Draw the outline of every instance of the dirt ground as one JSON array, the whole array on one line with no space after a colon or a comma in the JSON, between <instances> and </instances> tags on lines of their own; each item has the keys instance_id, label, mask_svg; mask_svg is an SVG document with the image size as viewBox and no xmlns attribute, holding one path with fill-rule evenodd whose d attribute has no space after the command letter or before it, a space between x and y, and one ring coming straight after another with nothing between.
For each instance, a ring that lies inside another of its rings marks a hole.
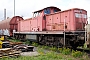
<instances>
[{"instance_id":1,"label":"dirt ground","mask_svg":"<svg viewBox=\"0 0 90 60\"><path fill-rule=\"evenodd\" d=\"M36 56L40 54L36 51L32 52L22 52L21 55L24 56Z\"/></svg>"},{"instance_id":2,"label":"dirt ground","mask_svg":"<svg viewBox=\"0 0 90 60\"><path fill-rule=\"evenodd\" d=\"M33 51L23 52L20 54L23 56L36 56L40 54L37 52L37 49L38 48L34 47Z\"/></svg>"}]
</instances>

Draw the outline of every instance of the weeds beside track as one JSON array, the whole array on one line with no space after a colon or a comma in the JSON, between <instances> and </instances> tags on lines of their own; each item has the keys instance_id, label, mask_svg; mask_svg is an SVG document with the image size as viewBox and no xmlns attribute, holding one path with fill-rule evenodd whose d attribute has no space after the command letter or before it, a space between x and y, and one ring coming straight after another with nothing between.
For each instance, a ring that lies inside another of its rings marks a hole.
<instances>
[{"instance_id":1,"label":"weeds beside track","mask_svg":"<svg viewBox=\"0 0 90 60\"><path fill-rule=\"evenodd\" d=\"M28 40L27 42L23 42L23 43L28 44L35 46L36 50L37 51L38 51L40 55L36 56L21 56L17 58L6 58L0 59L1 60L89 60L89 58L87 54L83 52L79 51L75 51L68 48L59 48L46 46L40 45L36 43L33 42L32 45ZM18 41L13 40L16 42ZM11 39L11 41L12 41L12 40Z\"/></svg>"}]
</instances>

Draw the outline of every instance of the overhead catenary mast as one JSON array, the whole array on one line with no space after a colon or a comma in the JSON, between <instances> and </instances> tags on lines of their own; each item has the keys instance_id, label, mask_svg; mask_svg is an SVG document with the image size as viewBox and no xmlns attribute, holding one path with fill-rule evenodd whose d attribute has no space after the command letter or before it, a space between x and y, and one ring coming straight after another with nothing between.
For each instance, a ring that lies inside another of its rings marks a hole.
<instances>
[{"instance_id":1,"label":"overhead catenary mast","mask_svg":"<svg viewBox=\"0 0 90 60\"><path fill-rule=\"evenodd\" d=\"M14 1L14 17L15 15L15 0ZM14 24L13 34L15 31L15 26ZM14 34L13 35L14 37Z\"/></svg>"},{"instance_id":2,"label":"overhead catenary mast","mask_svg":"<svg viewBox=\"0 0 90 60\"><path fill-rule=\"evenodd\" d=\"M4 9L4 21L6 18L6 9Z\"/></svg>"},{"instance_id":3,"label":"overhead catenary mast","mask_svg":"<svg viewBox=\"0 0 90 60\"><path fill-rule=\"evenodd\" d=\"M14 17L15 15L15 0L14 1Z\"/></svg>"}]
</instances>

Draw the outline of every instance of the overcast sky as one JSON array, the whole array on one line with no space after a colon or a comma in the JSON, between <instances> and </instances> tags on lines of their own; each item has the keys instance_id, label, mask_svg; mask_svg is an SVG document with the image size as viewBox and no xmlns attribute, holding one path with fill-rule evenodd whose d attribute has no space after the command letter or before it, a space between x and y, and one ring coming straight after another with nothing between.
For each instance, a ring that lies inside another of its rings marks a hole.
<instances>
[{"instance_id":1,"label":"overcast sky","mask_svg":"<svg viewBox=\"0 0 90 60\"><path fill-rule=\"evenodd\" d=\"M39 10L46 7L51 6L55 6L61 9L62 10L66 10L72 8L81 8L87 10L88 14L88 17L90 17L90 0L15 0L15 12L16 10L15 15L24 16L24 18L27 18L32 17L32 12L37 11L35 10ZM6 8L7 13L7 17L11 17L14 16L14 0L0 0L0 20L3 20L4 18L4 9Z\"/></svg>"}]
</instances>

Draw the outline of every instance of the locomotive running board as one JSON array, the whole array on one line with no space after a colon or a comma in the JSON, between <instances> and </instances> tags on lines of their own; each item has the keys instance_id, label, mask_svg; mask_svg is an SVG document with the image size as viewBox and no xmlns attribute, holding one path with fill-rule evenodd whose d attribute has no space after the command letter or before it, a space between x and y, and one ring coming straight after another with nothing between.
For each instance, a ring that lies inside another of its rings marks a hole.
<instances>
[{"instance_id":1,"label":"locomotive running board","mask_svg":"<svg viewBox=\"0 0 90 60\"><path fill-rule=\"evenodd\" d=\"M64 32L65 31L40 31L36 32L14 32L14 34L64 34ZM65 32L67 35L67 32L73 32L71 33L82 32L86 32L84 31L67 31Z\"/></svg>"},{"instance_id":2,"label":"locomotive running board","mask_svg":"<svg viewBox=\"0 0 90 60\"><path fill-rule=\"evenodd\" d=\"M42 31L40 32L14 32L14 34L63 34L63 31Z\"/></svg>"}]
</instances>

